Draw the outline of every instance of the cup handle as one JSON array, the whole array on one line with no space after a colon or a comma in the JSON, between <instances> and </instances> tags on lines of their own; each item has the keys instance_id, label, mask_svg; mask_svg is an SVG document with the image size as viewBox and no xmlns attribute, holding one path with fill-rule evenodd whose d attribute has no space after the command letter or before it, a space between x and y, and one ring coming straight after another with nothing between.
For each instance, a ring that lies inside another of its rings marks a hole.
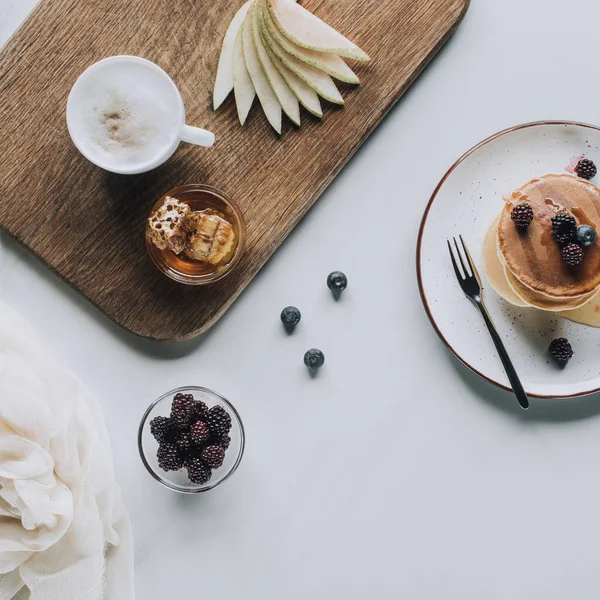
<instances>
[{"instance_id":1,"label":"cup handle","mask_svg":"<svg viewBox=\"0 0 600 600\"><path fill-rule=\"evenodd\" d=\"M184 125L181 131L181 140L188 143L200 146L209 147L213 146L215 142L215 135L211 132L200 128Z\"/></svg>"}]
</instances>

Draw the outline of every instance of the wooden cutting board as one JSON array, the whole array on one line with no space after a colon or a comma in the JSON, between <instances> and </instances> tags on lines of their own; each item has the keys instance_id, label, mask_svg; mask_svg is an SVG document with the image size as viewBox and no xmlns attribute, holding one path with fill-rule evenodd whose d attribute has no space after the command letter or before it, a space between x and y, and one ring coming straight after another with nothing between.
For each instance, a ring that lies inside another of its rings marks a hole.
<instances>
[{"instance_id":1,"label":"wooden cutting board","mask_svg":"<svg viewBox=\"0 0 600 600\"><path fill-rule=\"evenodd\" d=\"M361 87L340 86L347 103L344 109L328 107L321 123L304 112L301 130L286 122L281 137L273 133L256 103L244 128L238 124L232 98L217 113L211 110L211 92L223 36L231 19L243 0L44 0L0 53L0 225L88 298L117 323L138 335L163 340L182 340L203 333L221 317L454 30L465 12L470 0L305 0L302 4L362 47L373 58L369 64L350 62L362 81ZM171 75L184 97L189 124L208 128L216 134L217 144L211 150L182 145L167 165L141 176L119 176L106 173L84 160L69 140L64 114L68 93L81 71L101 58L121 54L139 55L157 63ZM144 228L150 207L165 191L185 183L206 183L222 189L237 201L245 214L249 237L245 256L235 272L220 282L203 288L185 287L158 273L145 251Z\"/></svg>"}]
</instances>

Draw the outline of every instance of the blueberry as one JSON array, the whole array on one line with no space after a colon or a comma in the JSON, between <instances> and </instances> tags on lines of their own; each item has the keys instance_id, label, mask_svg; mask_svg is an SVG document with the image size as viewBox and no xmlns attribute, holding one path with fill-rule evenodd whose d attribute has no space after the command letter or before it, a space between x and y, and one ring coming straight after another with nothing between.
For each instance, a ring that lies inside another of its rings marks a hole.
<instances>
[{"instance_id":1,"label":"blueberry","mask_svg":"<svg viewBox=\"0 0 600 600\"><path fill-rule=\"evenodd\" d=\"M343 272L335 271L330 274L327 279L327 284L330 290L336 292L340 292L346 289L348 281L346 276Z\"/></svg>"},{"instance_id":2,"label":"blueberry","mask_svg":"<svg viewBox=\"0 0 600 600\"><path fill-rule=\"evenodd\" d=\"M288 306L282 310L281 315L281 320L283 324L287 327L293 328L300 322L301 318L301 314L299 309L293 306Z\"/></svg>"},{"instance_id":3,"label":"blueberry","mask_svg":"<svg viewBox=\"0 0 600 600\"><path fill-rule=\"evenodd\" d=\"M576 232L576 240L578 244L584 247L591 246L594 242L596 238L596 232L592 226L586 225L578 225Z\"/></svg>"},{"instance_id":4,"label":"blueberry","mask_svg":"<svg viewBox=\"0 0 600 600\"><path fill-rule=\"evenodd\" d=\"M317 349L311 349L306 352L304 356L304 362L307 367L311 369L318 369L322 367L325 361L325 358L323 352Z\"/></svg>"}]
</instances>

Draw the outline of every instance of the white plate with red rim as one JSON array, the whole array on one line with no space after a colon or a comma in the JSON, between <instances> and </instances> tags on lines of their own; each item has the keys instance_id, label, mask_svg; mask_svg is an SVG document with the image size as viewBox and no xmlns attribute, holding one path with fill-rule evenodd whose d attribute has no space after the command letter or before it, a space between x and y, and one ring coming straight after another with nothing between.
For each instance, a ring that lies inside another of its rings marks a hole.
<instances>
[{"instance_id":1,"label":"white plate with red rim","mask_svg":"<svg viewBox=\"0 0 600 600\"><path fill-rule=\"evenodd\" d=\"M504 389L510 389L510 385L479 312L462 292L451 266L446 239L462 234L482 278L484 300L511 357L527 393L533 397L558 398L581 396L600 391L600 329L581 325L536 309L515 307L498 296L486 281L482 258L483 241L490 226L503 207L502 197L535 177L551 173L565 173L578 157L585 156L600 165L600 127L575 122L547 121L521 125L495 134L468 151L451 167L436 188L425 210L419 233L417 247L417 276L422 300L433 327L446 345L464 365L483 378ZM574 356L564 368L559 368L548 353L549 342L556 337L567 337L574 348ZM600 187L600 174L591 181Z\"/></svg>"}]
</instances>

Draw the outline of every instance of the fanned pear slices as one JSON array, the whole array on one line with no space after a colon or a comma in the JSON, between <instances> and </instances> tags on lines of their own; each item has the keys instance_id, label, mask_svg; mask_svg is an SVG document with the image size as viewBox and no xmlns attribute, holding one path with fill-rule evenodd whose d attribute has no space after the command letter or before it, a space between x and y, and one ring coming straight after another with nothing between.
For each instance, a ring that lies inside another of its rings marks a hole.
<instances>
[{"instance_id":1,"label":"fanned pear slices","mask_svg":"<svg viewBox=\"0 0 600 600\"><path fill-rule=\"evenodd\" d=\"M323 114L318 94L304 81L298 77L295 73L288 68L283 63L272 51L266 44L265 48L271 60L282 76L287 84L304 108L316 117L321 118Z\"/></svg>"},{"instance_id":2,"label":"fanned pear slices","mask_svg":"<svg viewBox=\"0 0 600 600\"><path fill-rule=\"evenodd\" d=\"M312 50L330 53L361 61L369 61L369 56L355 44L307 10L292 0L267 0L269 10L277 26L287 38L299 45Z\"/></svg>"},{"instance_id":3,"label":"fanned pear slices","mask_svg":"<svg viewBox=\"0 0 600 600\"><path fill-rule=\"evenodd\" d=\"M331 77L327 73L304 62L285 51L270 35L269 31L263 28L264 37L274 54L276 54L283 64L308 85L319 95L326 100L332 103L340 105L344 105L344 100Z\"/></svg>"},{"instance_id":4,"label":"fanned pear slices","mask_svg":"<svg viewBox=\"0 0 600 600\"><path fill-rule=\"evenodd\" d=\"M295 125L300 126L300 112L298 100L280 73L272 62L263 44L259 29L257 9L256 3L252 8L251 24L252 36L256 52L269 84L277 97L282 109L285 113Z\"/></svg>"},{"instance_id":5,"label":"fanned pear slices","mask_svg":"<svg viewBox=\"0 0 600 600\"><path fill-rule=\"evenodd\" d=\"M282 34L275 24L268 10L267 5L268 0L257 0L262 16L262 24L268 28L268 32L270 36L284 51L311 66L321 70L340 81L351 84L359 84L359 79L341 57L335 54L326 53L304 48L292 41Z\"/></svg>"},{"instance_id":6,"label":"fanned pear slices","mask_svg":"<svg viewBox=\"0 0 600 600\"><path fill-rule=\"evenodd\" d=\"M273 128L281 134L282 112L298 127L301 121L300 105L318 118L323 115L319 96L332 103L343 105L344 101L332 78L351 84L359 84L359 79L341 57L364 61L369 60L368 55L352 42L292 0L247 0L236 13L226 32L222 47L213 94L214 109L220 107L233 88L240 123L244 124L252 106L254 98L258 96L263 112Z\"/></svg>"}]
</instances>

